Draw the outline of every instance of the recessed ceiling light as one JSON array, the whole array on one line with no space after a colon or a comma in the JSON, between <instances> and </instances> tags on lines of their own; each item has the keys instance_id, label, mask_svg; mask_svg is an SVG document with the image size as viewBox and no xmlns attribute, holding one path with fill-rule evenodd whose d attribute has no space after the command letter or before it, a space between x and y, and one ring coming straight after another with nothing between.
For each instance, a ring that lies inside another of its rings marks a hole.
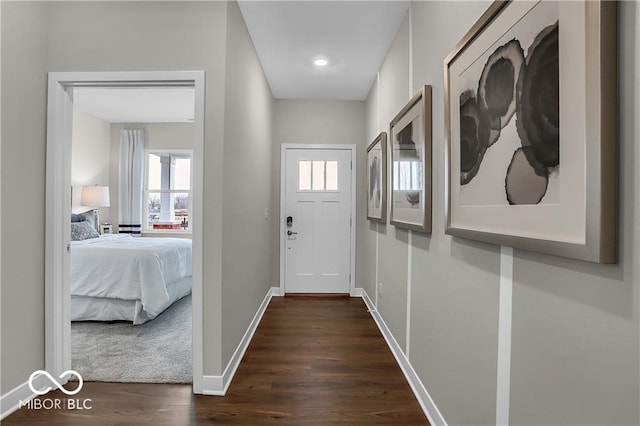
<instances>
[{"instance_id":1,"label":"recessed ceiling light","mask_svg":"<svg viewBox=\"0 0 640 426\"><path fill-rule=\"evenodd\" d=\"M323 67L328 65L328 60L323 58L319 58L314 60L314 65L318 67Z\"/></svg>"}]
</instances>

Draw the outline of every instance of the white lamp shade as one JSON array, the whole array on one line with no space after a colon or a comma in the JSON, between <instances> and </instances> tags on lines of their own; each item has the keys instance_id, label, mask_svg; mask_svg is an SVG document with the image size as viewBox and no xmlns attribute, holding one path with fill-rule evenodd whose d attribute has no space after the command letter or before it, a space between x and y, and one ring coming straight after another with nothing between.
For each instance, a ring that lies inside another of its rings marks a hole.
<instances>
[{"instance_id":1,"label":"white lamp shade","mask_svg":"<svg viewBox=\"0 0 640 426\"><path fill-rule=\"evenodd\" d=\"M82 186L81 200L80 204L84 206L93 207L110 207L109 187L105 186Z\"/></svg>"}]
</instances>

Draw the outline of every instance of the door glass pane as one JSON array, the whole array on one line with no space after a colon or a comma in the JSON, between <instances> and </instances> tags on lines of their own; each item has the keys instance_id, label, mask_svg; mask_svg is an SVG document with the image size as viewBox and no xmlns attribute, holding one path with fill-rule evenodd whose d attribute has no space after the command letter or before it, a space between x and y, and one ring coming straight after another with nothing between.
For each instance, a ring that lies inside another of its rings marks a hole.
<instances>
[{"instance_id":1,"label":"door glass pane","mask_svg":"<svg viewBox=\"0 0 640 426\"><path fill-rule=\"evenodd\" d=\"M303 191L307 190L311 190L311 161L299 161L299 190Z\"/></svg>"},{"instance_id":2,"label":"door glass pane","mask_svg":"<svg viewBox=\"0 0 640 426\"><path fill-rule=\"evenodd\" d=\"M325 173L324 169L325 163L324 161L313 161L312 182L312 190L317 191L321 191L325 189Z\"/></svg>"},{"instance_id":3,"label":"door glass pane","mask_svg":"<svg viewBox=\"0 0 640 426\"><path fill-rule=\"evenodd\" d=\"M338 191L338 161L326 161L326 190L331 191Z\"/></svg>"}]
</instances>

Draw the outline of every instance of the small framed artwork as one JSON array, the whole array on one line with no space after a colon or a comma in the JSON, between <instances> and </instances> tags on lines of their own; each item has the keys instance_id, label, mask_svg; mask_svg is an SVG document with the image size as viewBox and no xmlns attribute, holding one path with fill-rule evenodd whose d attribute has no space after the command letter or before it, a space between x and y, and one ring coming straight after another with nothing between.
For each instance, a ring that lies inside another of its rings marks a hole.
<instances>
[{"instance_id":1,"label":"small framed artwork","mask_svg":"<svg viewBox=\"0 0 640 426\"><path fill-rule=\"evenodd\" d=\"M602 263L615 263L617 239L617 166L616 1L539 2L495 1L445 60L445 130L447 142L448 172L446 234L555 255Z\"/></svg>"},{"instance_id":2,"label":"small framed artwork","mask_svg":"<svg viewBox=\"0 0 640 426\"><path fill-rule=\"evenodd\" d=\"M391 218L390 223L403 228L427 233L431 233L432 187L432 154L431 149L432 139L432 129L431 116L432 112L431 97L431 86L425 85L402 109L390 123L391 167Z\"/></svg>"},{"instance_id":3,"label":"small framed artwork","mask_svg":"<svg viewBox=\"0 0 640 426\"><path fill-rule=\"evenodd\" d=\"M368 186L367 219L378 222L386 223L387 213L387 133L382 131L369 146L367 149L367 159L368 169L367 176Z\"/></svg>"}]
</instances>

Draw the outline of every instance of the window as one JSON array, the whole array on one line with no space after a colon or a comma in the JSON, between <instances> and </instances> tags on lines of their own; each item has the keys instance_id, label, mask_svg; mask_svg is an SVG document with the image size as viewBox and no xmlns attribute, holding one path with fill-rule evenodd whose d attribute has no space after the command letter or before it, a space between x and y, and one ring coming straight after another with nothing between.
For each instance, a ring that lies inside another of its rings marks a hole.
<instances>
[{"instance_id":1,"label":"window","mask_svg":"<svg viewBox=\"0 0 640 426\"><path fill-rule=\"evenodd\" d=\"M299 161L299 191L338 191L338 161Z\"/></svg>"},{"instance_id":2,"label":"window","mask_svg":"<svg viewBox=\"0 0 640 426\"><path fill-rule=\"evenodd\" d=\"M192 155L190 151L162 151L146 150L146 175L143 205L146 205L146 220L144 220L144 227L146 232L180 232L191 231L191 159Z\"/></svg>"}]
</instances>

